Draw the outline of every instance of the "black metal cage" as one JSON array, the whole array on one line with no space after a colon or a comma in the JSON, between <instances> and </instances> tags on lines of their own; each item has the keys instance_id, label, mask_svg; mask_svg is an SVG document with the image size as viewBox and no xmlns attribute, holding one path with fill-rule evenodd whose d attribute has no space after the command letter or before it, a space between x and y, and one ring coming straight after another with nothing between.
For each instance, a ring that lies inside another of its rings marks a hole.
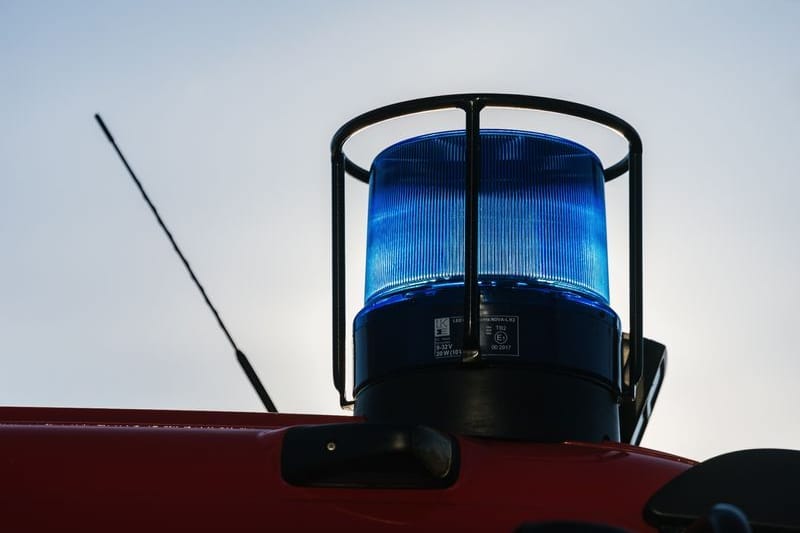
<instances>
[{"instance_id":1,"label":"black metal cage","mask_svg":"<svg viewBox=\"0 0 800 533\"><path fill-rule=\"evenodd\" d=\"M576 117L606 126L627 140L628 152L621 160L603 170L607 182L627 172L629 176L629 239L630 333L626 341L627 362L621 392L622 399L632 403L637 398L637 386L642 380L644 355L642 293L642 143L639 135L630 124L616 116L598 109L569 101L533 96L506 94L471 93L439 96L411 100L379 108L363 114L345 123L334 135L331 144L332 186L332 321L333 379L342 407L355 403L347 397L345 386L346 381L345 252L345 173L368 184L370 172L350 160L343 150L345 142L362 129L384 121L421 112L459 108L465 113L466 155L464 234L464 334L462 356L462 364L480 360L479 320L480 296L478 278L478 197L481 177L480 124L481 110L496 107L552 112Z\"/></svg>"}]
</instances>

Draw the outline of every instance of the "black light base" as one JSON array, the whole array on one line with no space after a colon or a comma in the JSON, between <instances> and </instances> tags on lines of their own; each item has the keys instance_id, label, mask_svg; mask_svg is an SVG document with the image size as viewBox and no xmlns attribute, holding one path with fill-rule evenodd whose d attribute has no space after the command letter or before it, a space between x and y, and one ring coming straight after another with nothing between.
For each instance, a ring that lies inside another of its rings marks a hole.
<instances>
[{"instance_id":1,"label":"black light base","mask_svg":"<svg viewBox=\"0 0 800 533\"><path fill-rule=\"evenodd\" d=\"M355 413L371 422L427 425L443 431L463 435L543 442L579 441L594 442L620 440L618 393L605 384L579 375L527 365L493 365L477 363L469 365L451 365L405 371L367 385L358 392L355 399Z\"/></svg>"}]
</instances>

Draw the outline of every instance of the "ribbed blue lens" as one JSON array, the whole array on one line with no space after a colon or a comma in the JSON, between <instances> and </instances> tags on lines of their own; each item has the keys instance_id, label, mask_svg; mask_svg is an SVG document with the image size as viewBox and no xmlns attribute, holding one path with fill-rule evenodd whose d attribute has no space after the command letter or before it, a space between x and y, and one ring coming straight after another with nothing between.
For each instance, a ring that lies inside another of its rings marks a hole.
<instances>
[{"instance_id":1,"label":"ribbed blue lens","mask_svg":"<svg viewBox=\"0 0 800 533\"><path fill-rule=\"evenodd\" d=\"M568 288L607 303L609 297L603 169L597 156L587 148L562 138L538 133L509 130L481 130L481 177L479 197L479 281L486 282L506 280ZM424 135L403 141L384 150L375 159L371 168L367 242L366 285L365 298L367 303L407 289L441 283L463 282L464 260L465 148L466 136L464 130Z\"/></svg>"}]
</instances>

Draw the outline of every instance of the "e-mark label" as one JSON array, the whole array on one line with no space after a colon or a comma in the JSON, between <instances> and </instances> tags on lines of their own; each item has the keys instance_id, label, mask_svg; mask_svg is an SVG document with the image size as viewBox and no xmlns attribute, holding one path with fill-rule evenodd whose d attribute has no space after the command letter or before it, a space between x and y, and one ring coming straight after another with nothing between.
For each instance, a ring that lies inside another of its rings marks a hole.
<instances>
[{"instance_id":1,"label":"e-mark label","mask_svg":"<svg viewBox=\"0 0 800 533\"><path fill-rule=\"evenodd\" d=\"M479 317L481 356L496 356L519 357L519 316L493 315ZM460 358L462 354L464 322L463 316L434 318L433 338L434 342L434 355L435 359Z\"/></svg>"}]
</instances>

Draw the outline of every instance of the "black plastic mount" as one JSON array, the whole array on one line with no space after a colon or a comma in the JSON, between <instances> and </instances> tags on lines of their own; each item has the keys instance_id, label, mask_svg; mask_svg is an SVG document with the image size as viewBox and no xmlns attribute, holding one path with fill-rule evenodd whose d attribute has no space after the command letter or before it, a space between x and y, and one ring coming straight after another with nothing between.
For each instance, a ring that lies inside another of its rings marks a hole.
<instances>
[{"instance_id":1,"label":"black plastic mount","mask_svg":"<svg viewBox=\"0 0 800 533\"><path fill-rule=\"evenodd\" d=\"M425 426L358 423L308 426L296 426L288 429L283 440L281 461L282 477L288 483L299 486L363 488L378 489L382 488L439 489L449 487L459 478L459 457L457 440L450 436Z\"/></svg>"},{"instance_id":2,"label":"black plastic mount","mask_svg":"<svg viewBox=\"0 0 800 533\"><path fill-rule=\"evenodd\" d=\"M619 407L609 386L587 374L579 375L573 371L567 372L553 365L506 365L481 362L452 368L427 367L399 373L388 379L373 383L359 391L355 412L366 419L399 424L423 423L444 431L465 435L500 439L558 443L568 440L589 442L620 441Z\"/></svg>"},{"instance_id":3,"label":"black plastic mount","mask_svg":"<svg viewBox=\"0 0 800 533\"><path fill-rule=\"evenodd\" d=\"M633 402L642 374L643 333L642 280L642 142L636 130L622 119L599 109L568 101L543 97L507 94L471 93L422 98L385 106L363 114L347 122L334 134L331 144L332 186L332 313L333 381L343 407L355 403L347 398L345 387L346 360L345 241L345 194L344 181L346 173L365 183L369 183L369 171L349 160L343 150L344 143L352 136L366 127L398 117L429 111L460 108L465 114L466 145L465 212L464 336L462 362L467 363L481 359L479 330L480 294L478 282L478 195L480 180L480 111L488 107L515 108L551 112L577 117L607 126L628 141L628 155L604 170L606 182L628 172L629 176L630 340L630 379L623 383L623 398Z\"/></svg>"},{"instance_id":4,"label":"black plastic mount","mask_svg":"<svg viewBox=\"0 0 800 533\"><path fill-rule=\"evenodd\" d=\"M641 382L632 401L622 402L619 408L620 412L620 423L621 441L638 446L643 436L666 373L667 357L666 346L655 341L645 338L643 342ZM630 337L624 333L622 342L623 362L623 383L629 380L629 374L631 362L629 348Z\"/></svg>"},{"instance_id":5,"label":"black plastic mount","mask_svg":"<svg viewBox=\"0 0 800 533\"><path fill-rule=\"evenodd\" d=\"M481 286L481 359L464 365L461 346L463 335L463 288L456 286L394 296L390 303L366 307L354 320L355 388L355 414L372 421L408 424L423 424L456 434L544 442L621 440L620 412L621 364L621 335L618 316L606 306L559 290ZM500 344L495 340L500 333L505 340ZM433 325L441 323L438 333Z\"/></svg>"},{"instance_id":6,"label":"black plastic mount","mask_svg":"<svg viewBox=\"0 0 800 533\"><path fill-rule=\"evenodd\" d=\"M646 521L662 530L681 530L706 516L711 508L722 502L743 511L754 532L775 532L800 531L800 506L797 501L800 490L800 451L773 449L754 449L734 452L715 457L693 467L673 479L655 493L645 506L644 514Z\"/></svg>"}]
</instances>

